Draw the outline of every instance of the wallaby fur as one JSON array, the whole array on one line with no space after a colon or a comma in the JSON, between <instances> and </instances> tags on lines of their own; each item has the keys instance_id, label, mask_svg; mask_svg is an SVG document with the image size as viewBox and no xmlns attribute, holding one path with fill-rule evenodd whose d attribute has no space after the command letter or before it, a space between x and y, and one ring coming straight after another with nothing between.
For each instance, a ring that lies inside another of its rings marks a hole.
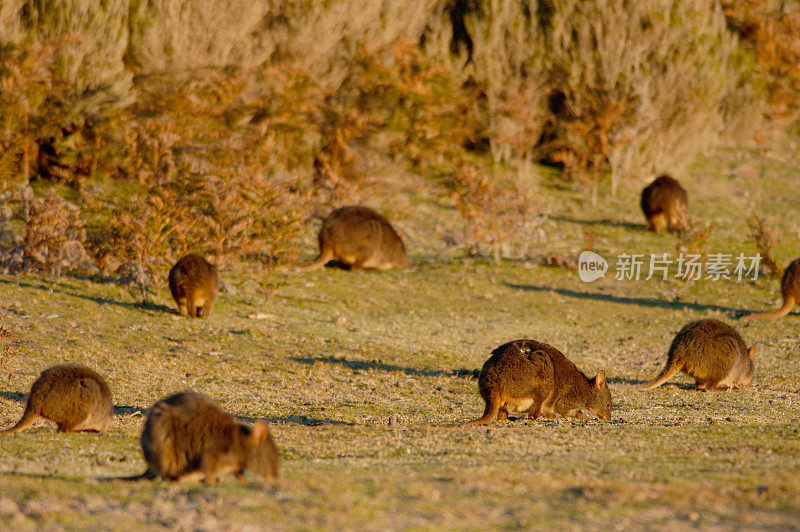
<instances>
[{"instance_id":1,"label":"wallaby fur","mask_svg":"<svg viewBox=\"0 0 800 532\"><path fill-rule=\"evenodd\" d=\"M671 231L676 230L688 230L687 209L688 199L686 190L673 178L667 175L661 175L643 189L641 197L641 207L648 221L650 230L657 232L665 228Z\"/></svg>"},{"instance_id":2,"label":"wallaby fur","mask_svg":"<svg viewBox=\"0 0 800 532\"><path fill-rule=\"evenodd\" d=\"M755 313L743 316L741 319L745 321L753 319L775 319L783 317L789 313L796 303L800 302L800 258L793 261L786 269L782 278L781 289L784 302L782 307L778 310L773 312Z\"/></svg>"},{"instance_id":3,"label":"wallaby fur","mask_svg":"<svg viewBox=\"0 0 800 532\"><path fill-rule=\"evenodd\" d=\"M594 378L588 378L558 350L549 345L532 340L523 339L504 344L493 351L491 356L484 364L479 376L479 391L486 404L482 418L469 421L466 425L491 423L496 417L499 421L508 420L508 412L525 412L534 418L551 414L586 419L579 409L585 408L602 419L610 419L611 409L611 394L606 382L605 374L601 370Z\"/></svg>"},{"instance_id":4,"label":"wallaby fur","mask_svg":"<svg viewBox=\"0 0 800 532\"><path fill-rule=\"evenodd\" d=\"M113 405L110 389L104 379L96 372L89 368L76 364L62 364L45 369L32 385L24 412L19 422L9 429L0 431L0 434L13 434L23 430L39 417L55 422L59 432L104 432L112 421Z\"/></svg>"},{"instance_id":5,"label":"wallaby fur","mask_svg":"<svg viewBox=\"0 0 800 532\"><path fill-rule=\"evenodd\" d=\"M751 383L754 367L753 360L754 346L748 349L742 337L735 329L717 319L704 319L691 322L682 328L674 338L669 350L667 362L661 373L652 381L639 385L640 389L652 389L662 384L679 372L684 371L695 379L697 388L701 390L724 390L747 387Z\"/></svg>"},{"instance_id":6,"label":"wallaby fur","mask_svg":"<svg viewBox=\"0 0 800 532\"><path fill-rule=\"evenodd\" d=\"M334 259L344 267L353 270L386 270L396 268L407 268L409 264L404 245L400 237L388 221L381 215L372 209L364 206L347 206L335 210L324 220L318 235L319 247L319 256L312 262L294 268L303 271L319 268Z\"/></svg>"},{"instance_id":7,"label":"wallaby fur","mask_svg":"<svg viewBox=\"0 0 800 532\"><path fill-rule=\"evenodd\" d=\"M219 280L217 268L206 261L201 255L191 254L180 259L169 272L168 280L171 293L178 306L179 313L183 316L206 318L211 314L212 307L217 296Z\"/></svg>"},{"instance_id":8,"label":"wallaby fur","mask_svg":"<svg viewBox=\"0 0 800 532\"><path fill-rule=\"evenodd\" d=\"M203 478L205 482L216 482L218 474L233 473L240 480L246 470L251 470L267 480L277 478L278 466L278 451L265 421L257 421L252 428L238 422L206 396L196 392L184 391L158 401L149 411L140 440L148 469L140 475L125 480L152 479L158 477L172 481L185 480L194 477Z\"/></svg>"}]
</instances>

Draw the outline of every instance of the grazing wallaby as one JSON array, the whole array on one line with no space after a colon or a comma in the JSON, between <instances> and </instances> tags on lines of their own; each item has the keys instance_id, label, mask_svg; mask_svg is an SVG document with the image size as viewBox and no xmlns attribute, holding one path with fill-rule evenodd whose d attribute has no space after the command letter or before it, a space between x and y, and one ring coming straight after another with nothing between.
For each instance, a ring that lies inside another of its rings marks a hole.
<instances>
[{"instance_id":1,"label":"grazing wallaby","mask_svg":"<svg viewBox=\"0 0 800 532\"><path fill-rule=\"evenodd\" d=\"M171 292L178 306L179 313L183 316L208 318L217 295L219 278L217 268L206 261L201 255L191 254L180 259L170 271L168 279Z\"/></svg>"},{"instance_id":2,"label":"grazing wallaby","mask_svg":"<svg viewBox=\"0 0 800 532\"><path fill-rule=\"evenodd\" d=\"M479 391L486 404L482 418L469 421L466 425L491 423L494 419L507 420L509 412L526 412L535 419L543 415L556 414L586 419L579 409L585 408L602 419L610 419L611 409L611 394L606 382L605 374L600 370L594 378L588 378L558 350L546 344L530 340L518 340L502 345L494 350L491 357L485 362L479 376Z\"/></svg>"},{"instance_id":3,"label":"grazing wallaby","mask_svg":"<svg viewBox=\"0 0 800 532\"><path fill-rule=\"evenodd\" d=\"M309 264L294 267L299 270L311 270L322 266L334 259L347 269L385 270L395 268L407 268L409 264L404 245L400 237L387 220L374 210L363 206L347 206L335 210L324 220L318 235L319 245L319 256Z\"/></svg>"},{"instance_id":4,"label":"grazing wallaby","mask_svg":"<svg viewBox=\"0 0 800 532\"><path fill-rule=\"evenodd\" d=\"M687 211L688 198L686 190L673 178L667 175L661 175L643 189L641 197L641 207L649 223L649 229L657 232L666 227L670 230L688 230Z\"/></svg>"},{"instance_id":5,"label":"grazing wallaby","mask_svg":"<svg viewBox=\"0 0 800 532\"><path fill-rule=\"evenodd\" d=\"M735 329L717 319L703 319L691 322L682 328L674 338L670 347L666 365L660 374L651 381L638 386L643 389L652 389L662 384L680 371L684 371L695 379L697 388L701 390L725 390L738 387L746 387L751 383L754 366L753 361L754 345L748 349L742 337Z\"/></svg>"},{"instance_id":6,"label":"grazing wallaby","mask_svg":"<svg viewBox=\"0 0 800 532\"><path fill-rule=\"evenodd\" d=\"M125 478L129 480L152 479L159 477L173 482L196 477L203 478L205 482L216 482L218 474L233 473L241 481L245 470L251 470L267 480L277 477L278 461L278 451L265 421L257 421L252 428L236 422L234 418L222 410L209 398L199 393L187 391L172 395L157 402L149 411L141 437L141 446L149 468L141 475Z\"/></svg>"},{"instance_id":7,"label":"grazing wallaby","mask_svg":"<svg viewBox=\"0 0 800 532\"><path fill-rule=\"evenodd\" d=\"M12 434L23 430L39 417L55 422L59 432L103 432L109 427L113 413L113 406L110 389L104 379L96 372L86 367L76 364L64 364L51 367L43 371L33 384L29 394L25 410L19 422L9 429L0 431L0 434Z\"/></svg>"},{"instance_id":8,"label":"grazing wallaby","mask_svg":"<svg viewBox=\"0 0 800 532\"><path fill-rule=\"evenodd\" d=\"M800 300L800 258L793 261L786 269L783 276L781 284L781 289L784 302L782 307L778 310L773 312L755 313L743 316L741 319L745 321L753 319L773 319L780 318L788 314L791 310Z\"/></svg>"}]
</instances>

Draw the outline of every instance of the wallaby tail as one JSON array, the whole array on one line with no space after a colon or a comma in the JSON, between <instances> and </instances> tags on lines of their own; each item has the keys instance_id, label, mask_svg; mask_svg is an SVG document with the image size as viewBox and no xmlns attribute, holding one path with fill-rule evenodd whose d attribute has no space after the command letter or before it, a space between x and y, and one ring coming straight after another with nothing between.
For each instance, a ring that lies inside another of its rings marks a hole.
<instances>
[{"instance_id":1,"label":"wallaby tail","mask_svg":"<svg viewBox=\"0 0 800 532\"><path fill-rule=\"evenodd\" d=\"M13 426L9 428L4 430L0 430L0 434L13 434L19 432L23 430L30 425L33 421L40 416L32 410L30 406L30 401L26 406L25 410L20 420Z\"/></svg>"},{"instance_id":2,"label":"wallaby tail","mask_svg":"<svg viewBox=\"0 0 800 532\"><path fill-rule=\"evenodd\" d=\"M757 313L749 314L742 317L741 320L746 321L754 319L775 319L783 317L789 313L796 303L795 298L791 296L787 296L784 301L783 305L780 309L773 312Z\"/></svg>"},{"instance_id":3,"label":"wallaby tail","mask_svg":"<svg viewBox=\"0 0 800 532\"><path fill-rule=\"evenodd\" d=\"M308 271L316 269L321 267L333 259L333 251L328 249L324 249L320 251L319 256L311 262L306 264L296 265L291 266L291 269L297 271Z\"/></svg>"},{"instance_id":4,"label":"wallaby tail","mask_svg":"<svg viewBox=\"0 0 800 532\"><path fill-rule=\"evenodd\" d=\"M680 371L680 368L675 364L670 361L667 364L659 375L654 380L643 383L637 386L638 389L647 390L652 389L659 386L668 380Z\"/></svg>"},{"instance_id":5,"label":"wallaby tail","mask_svg":"<svg viewBox=\"0 0 800 532\"><path fill-rule=\"evenodd\" d=\"M143 473L137 475L120 477L106 477L97 479L104 482L113 481L137 481L152 480L158 477L158 475L152 468L148 467Z\"/></svg>"},{"instance_id":6,"label":"wallaby tail","mask_svg":"<svg viewBox=\"0 0 800 532\"><path fill-rule=\"evenodd\" d=\"M497 416L500 406L500 399L496 394L492 394L487 402L483 416L480 418L466 422L461 426L481 425L491 423Z\"/></svg>"}]
</instances>

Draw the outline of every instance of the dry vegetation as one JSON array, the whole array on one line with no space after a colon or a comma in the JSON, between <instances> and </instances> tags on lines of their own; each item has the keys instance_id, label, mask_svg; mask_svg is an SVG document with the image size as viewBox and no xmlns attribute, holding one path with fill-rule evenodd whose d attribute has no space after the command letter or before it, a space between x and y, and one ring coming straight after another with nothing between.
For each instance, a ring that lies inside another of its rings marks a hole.
<instances>
[{"instance_id":1,"label":"dry vegetation","mask_svg":"<svg viewBox=\"0 0 800 532\"><path fill-rule=\"evenodd\" d=\"M675 281L639 290L615 285L584 292L574 289L575 258L579 250L714 253L744 246L761 251L774 275L794 252L796 171L779 161L798 158L790 136L800 130L800 5L797 1L589 0L210 0L0 0L0 373L18 391L44 366L66 358L83 361L110 374L118 393L118 427L105 438L81 437L62 445L44 429L14 441L0 479L0 523L33 526L108 526L108 515L127 523L196 528L259 522L262 511L282 527L364 528L589 525L612 519L620 526L786 526L798 507L796 440L787 435L798 418L792 351L799 347L789 325L748 327L766 348L762 386L745 394L699 397L676 387L657 400L621 389L619 423L507 424L486 434L448 429L480 406L468 375L495 345L523 335L554 342L588 371L621 365L616 385L651 374L650 358L689 317L766 306L777 293L772 280L732 287ZM241 417L273 416L286 465L285 485L266 496L254 486L214 488L114 487L83 485L86 474L133 473L141 410L164 394L188 386L208 392ZM357 202L376 207L401 229L418 271L367 276L324 271L299 280L277 268L311 252L316 222L336 207ZM221 298L215 321L197 325L174 321L163 288L169 266L187 252L202 252L219 265L231 291ZM637 206L640 186L662 172L678 175L690 193L694 231L675 237L646 234ZM0 392L3 422L9 422L20 392ZM35 502L42 490L57 494L51 509ZM754 156L754 143L767 146L772 158ZM776 421L751 409L780 410ZM685 492L699 511L680 507ZM591 325L597 338L575 333ZM731 453L747 466L736 472ZM706 442L712 424L719 441ZM598 437L605 451L592 454Z\"/></svg>"},{"instance_id":2,"label":"dry vegetation","mask_svg":"<svg viewBox=\"0 0 800 532\"><path fill-rule=\"evenodd\" d=\"M46 196L49 182L66 186L57 190L76 206L87 230L88 250L101 270L131 261L152 282L175 256L189 249L213 254L226 266L244 258L263 267L290 259L296 249L297 225L343 204L359 202L389 192L388 167L421 171L432 196L454 203L465 216L464 248L498 257L523 257L531 231L507 231L508 223L525 228L541 213L542 203L497 206L498 198L523 197L537 161L564 166L563 179L591 189L593 202L625 182L637 184L660 172L683 173L698 154L721 144L755 137L769 126L793 128L789 100L797 63L792 45L797 13L793 3L747 2L747 7L712 2L614 1L599 7L584 1L345 1L328 3L269 0L233 3L116 1L99 4L82 0L34 4L15 0L0 7L2 139L0 179L12 185L39 178L35 193ZM187 187L231 191L252 178L270 183L262 197L233 198L213 206L174 201ZM256 222L260 249L234 244L244 229L234 221L262 201L280 204L281 213ZM212 226L214 243L184 235L182 224L199 216L201 227ZM162 203L175 209L153 222L148 213ZM112 212L127 212L125 220L110 220ZM489 179L482 184L471 173Z\"/></svg>"}]
</instances>

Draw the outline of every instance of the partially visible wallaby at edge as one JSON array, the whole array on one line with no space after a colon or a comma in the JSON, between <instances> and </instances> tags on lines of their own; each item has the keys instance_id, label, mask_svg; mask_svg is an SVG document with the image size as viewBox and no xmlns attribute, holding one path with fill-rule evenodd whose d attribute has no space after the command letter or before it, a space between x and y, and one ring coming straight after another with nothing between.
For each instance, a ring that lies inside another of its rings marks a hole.
<instances>
[{"instance_id":1,"label":"partially visible wallaby at edge","mask_svg":"<svg viewBox=\"0 0 800 532\"><path fill-rule=\"evenodd\" d=\"M12 434L23 430L39 417L55 422L59 432L104 432L112 421L113 405L110 389L104 379L96 372L86 367L76 364L64 364L51 367L43 371L33 384L27 400L26 408L19 422L9 429L0 431L0 434Z\"/></svg>"},{"instance_id":2,"label":"partially visible wallaby at edge","mask_svg":"<svg viewBox=\"0 0 800 532\"><path fill-rule=\"evenodd\" d=\"M265 421L257 421L252 428L239 423L207 397L199 393L187 391L178 393L158 401L149 411L140 440L144 456L149 468L140 475L124 478L120 480L138 480L160 478L172 481L186 480L195 477L203 478L205 482L215 482L219 474L232 473L241 480L246 470L251 470L267 480L277 477L278 467L278 451Z\"/></svg>"},{"instance_id":3,"label":"partially visible wallaby at edge","mask_svg":"<svg viewBox=\"0 0 800 532\"><path fill-rule=\"evenodd\" d=\"M667 175L661 175L643 189L641 196L641 207L649 223L649 229L657 232L664 228L671 230L688 230L687 211L688 198L686 190L673 178Z\"/></svg>"},{"instance_id":4,"label":"partially visible wallaby at edge","mask_svg":"<svg viewBox=\"0 0 800 532\"><path fill-rule=\"evenodd\" d=\"M800 258L793 261L786 269L783 276L781 284L781 289L784 302L782 307L778 310L773 312L755 313L743 316L741 319L745 321L753 319L773 319L780 318L788 314L795 305L800 302Z\"/></svg>"},{"instance_id":5,"label":"partially visible wallaby at edge","mask_svg":"<svg viewBox=\"0 0 800 532\"><path fill-rule=\"evenodd\" d=\"M486 404L482 418L469 421L466 425L491 423L496 417L501 421L508 420L508 412L526 412L534 418L551 414L586 419L579 409L585 408L602 419L610 419L611 409L611 394L606 382L605 374L601 370L594 378L588 378L558 350L549 345L531 340L518 340L502 345L494 350L491 357L485 362L479 376L479 391Z\"/></svg>"},{"instance_id":6,"label":"partially visible wallaby at edge","mask_svg":"<svg viewBox=\"0 0 800 532\"><path fill-rule=\"evenodd\" d=\"M294 267L299 270L311 270L322 266L334 259L347 269L385 270L395 268L407 268L409 264L404 245L400 237L388 221L381 215L372 209L364 206L347 206L335 210L324 220L318 235L319 245L319 256L310 263Z\"/></svg>"},{"instance_id":7,"label":"partially visible wallaby at edge","mask_svg":"<svg viewBox=\"0 0 800 532\"><path fill-rule=\"evenodd\" d=\"M652 381L639 385L640 389L652 389L662 384L679 372L684 371L695 379L697 388L701 390L722 390L747 387L751 382L754 368L753 357L755 345L748 349L741 335L734 329L721 321L713 319L703 319L691 322L682 328L674 338L670 347L666 365L660 374Z\"/></svg>"},{"instance_id":8,"label":"partially visible wallaby at edge","mask_svg":"<svg viewBox=\"0 0 800 532\"><path fill-rule=\"evenodd\" d=\"M180 259L169 272L168 280L171 293L178 306L179 313L183 316L206 318L211 314L212 307L217 296L219 277L217 268L206 261L201 255L191 254Z\"/></svg>"}]
</instances>

